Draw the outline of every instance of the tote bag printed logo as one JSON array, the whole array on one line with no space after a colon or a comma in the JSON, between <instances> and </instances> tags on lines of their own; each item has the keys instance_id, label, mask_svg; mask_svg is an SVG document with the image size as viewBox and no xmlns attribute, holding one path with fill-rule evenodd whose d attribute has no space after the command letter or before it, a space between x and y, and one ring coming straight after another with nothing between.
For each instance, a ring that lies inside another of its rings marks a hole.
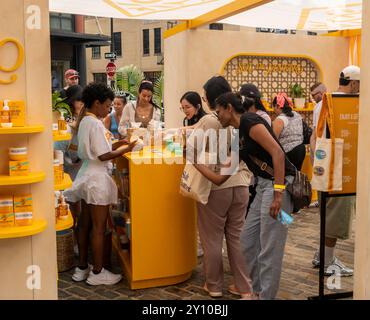
<instances>
[{"instance_id":1,"label":"tote bag printed logo","mask_svg":"<svg viewBox=\"0 0 370 320\"><path fill-rule=\"evenodd\" d=\"M318 149L320 150L316 150L315 155L317 159L322 160L326 158L327 154L324 150Z\"/></svg>"}]
</instances>

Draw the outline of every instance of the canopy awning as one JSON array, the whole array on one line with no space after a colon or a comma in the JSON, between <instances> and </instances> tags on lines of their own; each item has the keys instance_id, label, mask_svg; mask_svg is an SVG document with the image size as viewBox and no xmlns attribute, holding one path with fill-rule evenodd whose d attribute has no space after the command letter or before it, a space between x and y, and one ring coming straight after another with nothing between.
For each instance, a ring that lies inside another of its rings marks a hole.
<instances>
[{"instance_id":1,"label":"canopy awning","mask_svg":"<svg viewBox=\"0 0 370 320\"><path fill-rule=\"evenodd\" d=\"M323 31L332 30L342 30L357 29L361 28L362 16L362 0L277 0L269 3L230 17L219 22L239 25L243 26L295 30Z\"/></svg>"},{"instance_id":2,"label":"canopy awning","mask_svg":"<svg viewBox=\"0 0 370 320\"><path fill-rule=\"evenodd\" d=\"M92 16L117 18L126 19L167 20L190 20L234 1L232 0L49 0L49 11L54 12L77 14Z\"/></svg>"},{"instance_id":3,"label":"canopy awning","mask_svg":"<svg viewBox=\"0 0 370 320\"><path fill-rule=\"evenodd\" d=\"M357 29L361 28L362 14L362 0L278 0L272 1L232 0L49 0L50 11L54 12L78 14L91 16L108 17L127 19L168 20L185 20L190 21L189 26L194 25L190 22L202 16L203 23L218 22L250 27L319 31ZM229 10L236 4L234 12ZM224 7L227 12L226 16L222 11ZM256 7L249 4L256 3Z\"/></svg>"}]
</instances>

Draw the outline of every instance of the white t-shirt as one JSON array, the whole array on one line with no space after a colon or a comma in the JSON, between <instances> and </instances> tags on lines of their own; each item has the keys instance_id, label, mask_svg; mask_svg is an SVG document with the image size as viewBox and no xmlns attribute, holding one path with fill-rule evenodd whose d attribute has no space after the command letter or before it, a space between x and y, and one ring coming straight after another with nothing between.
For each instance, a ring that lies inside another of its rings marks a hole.
<instances>
[{"instance_id":1,"label":"white t-shirt","mask_svg":"<svg viewBox=\"0 0 370 320\"><path fill-rule=\"evenodd\" d=\"M318 123L322 107L322 100L319 102L318 102L314 108L313 113L313 127L314 129L317 128Z\"/></svg>"},{"instance_id":2,"label":"white t-shirt","mask_svg":"<svg viewBox=\"0 0 370 320\"><path fill-rule=\"evenodd\" d=\"M79 127L78 134L78 155L80 159L85 160L97 160L99 156L112 151L112 147L110 139L106 136L106 130L102 122L96 118L92 116L85 116L82 120Z\"/></svg>"},{"instance_id":3,"label":"white t-shirt","mask_svg":"<svg viewBox=\"0 0 370 320\"><path fill-rule=\"evenodd\" d=\"M271 127L271 123L272 125L271 119L267 112L265 112L261 110L257 110L256 114L263 118Z\"/></svg>"}]
</instances>

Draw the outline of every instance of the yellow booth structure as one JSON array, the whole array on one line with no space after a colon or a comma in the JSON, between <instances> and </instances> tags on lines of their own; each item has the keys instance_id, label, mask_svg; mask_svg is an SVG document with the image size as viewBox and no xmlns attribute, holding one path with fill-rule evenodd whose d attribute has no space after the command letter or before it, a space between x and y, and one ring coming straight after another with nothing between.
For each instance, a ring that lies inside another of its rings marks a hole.
<instances>
[{"instance_id":1,"label":"yellow booth structure","mask_svg":"<svg viewBox=\"0 0 370 320\"><path fill-rule=\"evenodd\" d=\"M129 193L119 192L128 199L129 205L126 214L131 223L130 230L130 250L121 250L118 239L112 242L117 253L131 289L145 288L179 283L189 279L197 263L196 250L196 210L194 201L179 194L179 184L184 166L184 160L182 156L176 156L172 153L165 150L145 146L143 151L130 153L117 161L117 171L127 170L129 179Z\"/></svg>"}]
</instances>

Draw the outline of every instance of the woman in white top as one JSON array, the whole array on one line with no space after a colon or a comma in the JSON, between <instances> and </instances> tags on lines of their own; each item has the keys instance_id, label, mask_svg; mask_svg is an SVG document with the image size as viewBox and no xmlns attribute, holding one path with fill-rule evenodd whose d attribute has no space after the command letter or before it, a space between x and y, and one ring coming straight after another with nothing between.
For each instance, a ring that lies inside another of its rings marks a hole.
<instances>
[{"instance_id":1,"label":"woman in white top","mask_svg":"<svg viewBox=\"0 0 370 320\"><path fill-rule=\"evenodd\" d=\"M81 200L82 210L78 225L79 264L71 278L76 281L85 281L91 285L113 285L121 280L121 275L114 274L103 268L104 238L109 210L109 206L117 202L117 188L109 173L110 160L114 159L131 150L136 143L131 144L127 147L122 147L123 142L119 141L112 146L110 138L106 134L106 130L100 118L104 118L109 112L114 96L112 90L103 84L91 83L84 89L82 99L84 103L84 107L78 122L78 155L83 163L71 188L64 193L68 201L76 202ZM94 264L92 269L87 262L88 255L89 235L92 226L92 247L94 259Z\"/></svg>"},{"instance_id":2,"label":"woman in white top","mask_svg":"<svg viewBox=\"0 0 370 320\"><path fill-rule=\"evenodd\" d=\"M150 125L148 124L153 125L154 129L159 127L161 119L161 111L160 107L155 104L152 99L154 90L153 85L150 81L144 80L141 84L139 88L139 94L136 102L129 102L124 109L122 115L119 125L118 130L122 137L127 137L127 129L133 127L133 123L136 123L140 125L140 127L146 128Z\"/></svg>"},{"instance_id":3,"label":"woman in white top","mask_svg":"<svg viewBox=\"0 0 370 320\"><path fill-rule=\"evenodd\" d=\"M271 119L264 106L261 100L261 94L258 89L255 85L248 83L250 84L243 84L240 88L240 94L241 96L246 98L250 98L254 100L254 104L249 107L246 111L249 112L255 113L265 120L271 127Z\"/></svg>"},{"instance_id":4,"label":"woman in white top","mask_svg":"<svg viewBox=\"0 0 370 320\"><path fill-rule=\"evenodd\" d=\"M274 99L272 105L277 116L272 125L274 133L282 146L288 158L299 171L301 169L305 156L306 152L305 146L303 143L303 120L300 114L292 110L293 105L290 98L284 93L279 93Z\"/></svg>"}]
</instances>

